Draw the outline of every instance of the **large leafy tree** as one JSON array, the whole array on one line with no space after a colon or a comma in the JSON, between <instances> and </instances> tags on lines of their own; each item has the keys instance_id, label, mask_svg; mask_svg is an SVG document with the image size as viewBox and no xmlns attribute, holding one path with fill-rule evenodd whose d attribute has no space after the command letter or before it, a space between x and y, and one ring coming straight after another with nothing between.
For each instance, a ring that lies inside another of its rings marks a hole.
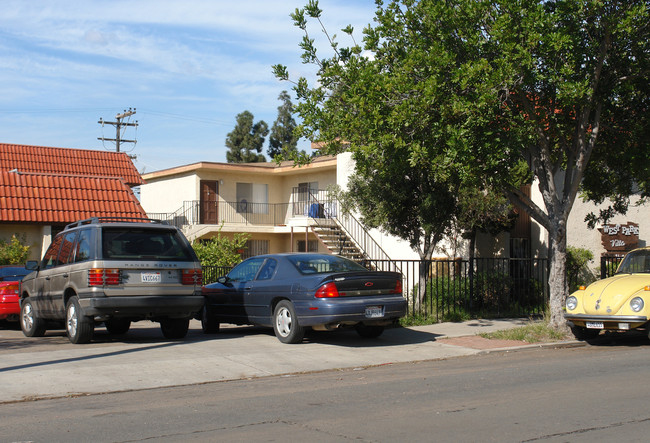
<instances>
[{"instance_id":1,"label":"large leafy tree","mask_svg":"<svg viewBox=\"0 0 650 443\"><path fill-rule=\"evenodd\" d=\"M237 123L233 131L227 134L226 145L229 149L226 153L227 163L243 163L262 162L266 161L264 155L261 153L265 138L268 134L268 125L263 120L255 123L253 114L248 111L245 111L237 115L236 119Z\"/></svg>"},{"instance_id":2,"label":"large leafy tree","mask_svg":"<svg viewBox=\"0 0 650 443\"><path fill-rule=\"evenodd\" d=\"M282 103L278 108L278 116L272 126L269 141L269 146L267 153L271 159L282 155L290 155L297 151L298 138L294 132L297 125L293 115L293 106L289 95L286 91L282 91L278 98Z\"/></svg>"},{"instance_id":3,"label":"large leafy tree","mask_svg":"<svg viewBox=\"0 0 650 443\"><path fill-rule=\"evenodd\" d=\"M370 227L377 228L408 241L411 247L426 264L431 259L436 247L450 230L452 221L457 209L457 200L456 195L460 186L457 174L443 165L439 168L433 168L428 165L411 164L403 148L389 143L364 155L355 155L356 165L355 173L350 177L347 191L342 195L346 205L357 209L361 213L364 224ZM428 266L419 266L419 290L415 301L416 310L422 305L426 289L425 282L428 271Z\"/></svg>"},{"instance_id":4,"label":"large leafy tree","mask_svg":"<svg viewBox=\"0 0 650 443\"><path fill-rule=\"evenodd\" d=\"M303 61L318 65L318 82L312 88L304 77L295 82L303 136L328 141L327 150L333 153L349 148L358 160L390 146L401 149L400 154L414 166L439 170L444 163L466 184L484 182L505 194L511 202L523 208L548 231L550 242L550 324L563 328L562 304L567 291L566 272L566 227L571 208L582 187L583 196L598 202L609 196L614 204L612 210L593 216L592 221L626 209L630 194L636 191L646 198L650 193L648 178L649 88L650 22L648 1L636 0L543 0L522 2L518 0L402 0L385 4L378 0L375 24L364 29L364 44L343 48L327 33L334 55L320 59L307 29L308 17L320 21L321 12L315 0L293 14L295 24L305 31ZM543 198L540 206L520 191L522 167L528 170ZM273 67L277 76L288 80L287 69L280 65ZM340 139L350 141L349 146L335 142ZM351 27L342 30L352 36Z\"/></svg>"}]
</instances>

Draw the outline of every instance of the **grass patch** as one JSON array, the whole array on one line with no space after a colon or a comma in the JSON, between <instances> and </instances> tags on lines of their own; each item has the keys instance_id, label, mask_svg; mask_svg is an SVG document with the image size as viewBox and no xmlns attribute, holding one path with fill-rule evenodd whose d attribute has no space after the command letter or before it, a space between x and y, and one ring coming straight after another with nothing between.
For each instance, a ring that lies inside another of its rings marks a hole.
<instances>
[{"instance_id":1,"label":"grass patch","mask_svg":"<svg viewBox=\"0 0 650 443\"><path fill-rule=\"evenodd\" d=\"M569 335L561 331L558 331L549 326L548 322L543 320L539 321L535 321L531 320L528 324L520 327L488 333L483 333L479 334L481 337L489 339L512 340L524 341L528 343L547 343L571 339Z\"/></svg>"},{"instance_id":2,"label":"grass patch","mask_svg":"<svg viewBox=\"0 0 650 443\"><path fill-rule=\"evenodd\" d=\"M436 324L442 322L463 322L471 319L472 317L465 313L450 312L441 316L440 321L437 321L435 315L425 315L419 314L402 317L399 321L400 326L404 327L417 326L422 326Z\"/></svg>"},{"instance_id":3,"label":"grass patch","mask_svg":"<svg viewBox=\"0 0 650 443\"><path fill-rule=\"evenodd\" d=\"M410 315L400 318L399 323L402 327L419 326L429 325L438 323L437 322L434 316L427 316L419 314L414 315Z\"/></svg>"}]
</instances>

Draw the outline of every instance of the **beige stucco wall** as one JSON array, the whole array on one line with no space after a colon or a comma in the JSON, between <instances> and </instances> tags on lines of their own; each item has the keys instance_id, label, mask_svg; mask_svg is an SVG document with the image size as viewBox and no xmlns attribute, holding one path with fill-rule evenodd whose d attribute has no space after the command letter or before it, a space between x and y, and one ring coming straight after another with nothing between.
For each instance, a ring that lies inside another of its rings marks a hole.
<instances>
[{"instance_id":1,"label":"beige stucco wall","mask_svg":"<svg viewBox=\"0 0 650 443\"><path fill-rule=\"evenodd\" d=\"M174 212L182 207L183 201L198 200L198 184L197 177L192 174L182 176L170 177L165 180L155 181L141 185L140 190L140 202L144 210L148 213L169 213Z\"/></svg>"},{"instance_id":2,"label":"beige stucco wall","mask_svg":"<svg viewBox=\"0 0 650 443\"><path fill-rule=\"evenodd\" d=\"M222 168L218 170L203 169L191 170L175 176L146 177L147 183L141 186L141 204L146 212L151 213L174 212L182 207L184 201L200 200L200 180L219 181L219 201L236 202L236 183L245 183L264 184L268 185L268 203L288 203L293 189L300 183L309 182L318 182L319 189L325 189L336 183L336 174L334 169L320 170L316 168L304 167L306 168L292 168L280 173L270 168L261 168L248 171L229 171Z\"/></svg>"},{"instance_id":3,"label":"beige stucco wall","mask_svg":"<svg viewBox=\"0 0 650 443\"><path fill-rule=\"evenodd\" d=\"M414 260L419 259L418 253L411 248L408 242L397 237L386 234L377 229L370 229L370 234L391 259L402 260ZM354 161L351 154L347 152L337 155L337 184L344 191L348 189L348 179L354 172ZM436 256L444 254L433 254ZM359 218L357 213L357 219Z\"/></svg>"},{"instance_id":4,"label":"beige stucco wall","mask_svg":"<svg viewBox=\"0 0 650 443\"><path fill-rule=\"evenodd\" d=\"M571 246L588 249L592 251L597 262L595 266L599 265L598 258L606 252L601 241L601 232L597 229L603 226L599 225L594 229L589 229L586 222L584 220L586 215L590 212L598 213L599 209L603 209L607 207L607 203L596 205L590 202L585 203L580 200L577 200L570 215L568 222L568 229L567 244ZM626 215L617 215L610 220L609 224L625 224L629 222L639 223L639 247L647 246L650 238L650 205L635 206L639 201L638 195L631 199L631 205Z\"/></svg>"}]
</instances>

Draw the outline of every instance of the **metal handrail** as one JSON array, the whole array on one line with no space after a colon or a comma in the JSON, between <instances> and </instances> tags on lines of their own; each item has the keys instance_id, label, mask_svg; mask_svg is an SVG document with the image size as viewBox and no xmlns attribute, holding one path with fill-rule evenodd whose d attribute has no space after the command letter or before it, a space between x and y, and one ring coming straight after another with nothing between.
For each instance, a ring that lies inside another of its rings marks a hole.
<instances>
[{"instance_id":1,"label":"metal handrail","mask_svg":"<svg viewBox=\"0 0 650 443\"><path fill-rule=\"evenodd\" d=\"M361 252L366 260L379 261L386 263L393 263L392 267L399 272L398 267L390 257L369 233L365 227L350 213L343 214L341 211L341 204L337 198L327 194L321 190L315 193L309 190L309 205L313 204L317 205L317 210L311 212L320 215L321 211L324 218L318 217L312 217L319 226L324 227L330 226L321 222L322 219L332 220L336 225Z\"/></svg>"}]
</instances>

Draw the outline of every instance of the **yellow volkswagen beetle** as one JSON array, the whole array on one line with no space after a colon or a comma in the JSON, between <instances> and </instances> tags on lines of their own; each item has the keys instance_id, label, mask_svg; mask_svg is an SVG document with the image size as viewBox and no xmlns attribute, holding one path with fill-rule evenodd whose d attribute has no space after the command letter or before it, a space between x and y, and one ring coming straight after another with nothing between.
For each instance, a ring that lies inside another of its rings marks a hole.
<instances>
[{"instance_id":1,"label":"yellow volkswagen beetle","mask_svg":"<svg viewBox=\"0 0 650 443\"><path fill-rule=\"evenodd\" d=\"M614 276L609 278L597 281L586 287L582 287L566 298L566 306L565 317L575 337L582 340L596 337L603 330L610 330L623 331L635 329L650 331L650 325L648 321L650 317L650 248L641 248L629 252L623 259Z\"/></svg>"}]
</instances>

